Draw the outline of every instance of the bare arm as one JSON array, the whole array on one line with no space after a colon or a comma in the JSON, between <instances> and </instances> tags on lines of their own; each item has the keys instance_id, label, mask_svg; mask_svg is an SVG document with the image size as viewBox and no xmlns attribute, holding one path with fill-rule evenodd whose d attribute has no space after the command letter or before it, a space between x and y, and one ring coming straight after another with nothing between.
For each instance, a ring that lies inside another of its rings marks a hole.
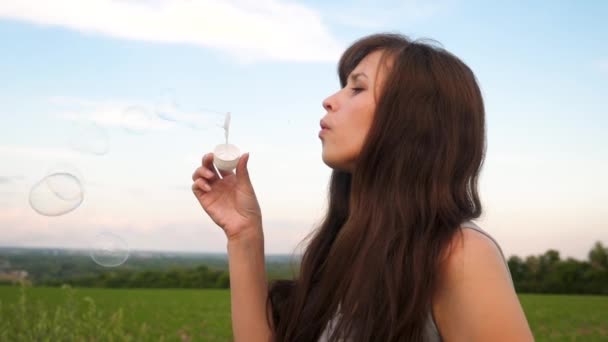
<instances>
[{"instance_id":1,"label":"bare arm","mask_svg":"<svg viewBox=\"0 0 608 342\"><path fill-rule=\"evenodd\" d=\"M229 261L231 301L232 328L235 342L269 342L273 333L266 319L266 301L268 288L266 276L264 250L264 240L261 227L251 231L259 231L260 233L249 236L242 236L237 239L229 240L227 245Z\"/></svg>"}]
</instances>

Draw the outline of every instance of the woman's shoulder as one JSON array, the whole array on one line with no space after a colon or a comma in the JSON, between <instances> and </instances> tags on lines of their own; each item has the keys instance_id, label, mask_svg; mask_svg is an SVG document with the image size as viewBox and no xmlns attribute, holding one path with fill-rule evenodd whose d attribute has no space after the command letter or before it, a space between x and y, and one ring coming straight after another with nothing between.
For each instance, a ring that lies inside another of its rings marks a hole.
<instances>
[{"instance_id":1,"label":"woman's shoulder","mask_svg":"<svg viewBox=\"0 0 608 342\"><path fill-rule=\"evenodd\" d=\"M469 296L468 291L472 291L480 284L491 285L498 282L513 287L509 270L501 249L495 239L488 233L476 224L470 221L462 224L453 236L443 254L438 276L438 285L435 302L450 300L456 296Z\"/></svg>"},{"instance_id":2,"label":"woman's shoulder","mask_svg":"<svg viewBox=\"0 0 608 342\"><path fill-rule=\"evenodd\" d=\"M484 229L483 229L477 224L471 221L466 221L460 225L459 230L461 234L457 234L454 238L456 243L460 243L461 252L484 252L494 254L498 254L504 260L504 255L499 243L493 236Z\"/></svg>"},{"instance_id":3,"label":"woman's shoulder","mask_svg":"<svg viewBox=\"0 0 608 342\"><path fill-rule=\"evenodd\" d=\"M497 329L502 323L512 326L520 333L523 326L521 310L513 286L508 268L501 249L492 236L476 225L464 224L454 236L440 273L439 287L433 299L433 310L436 322L440 329L443 336L447 335L468 338L464 336L458 336L460 332L467 331L476 336L493 336L491 329Z\"/></svg>"},{"instance_id":4,"label":"woman's shoulder","mask_svg":"<svg viewBox=\"0 0 608 342\"><path fill-rule=\"evenodd\" d=\"M488 267L501 269L505 274L510 276L503 252L499 244L494 237L479 226L471 221L462 223L457 232L453 237L446 254L444 261L442 273L447 277L461 276L465 271L469 273L481 271Z\"/></svg>"}]
</instances>

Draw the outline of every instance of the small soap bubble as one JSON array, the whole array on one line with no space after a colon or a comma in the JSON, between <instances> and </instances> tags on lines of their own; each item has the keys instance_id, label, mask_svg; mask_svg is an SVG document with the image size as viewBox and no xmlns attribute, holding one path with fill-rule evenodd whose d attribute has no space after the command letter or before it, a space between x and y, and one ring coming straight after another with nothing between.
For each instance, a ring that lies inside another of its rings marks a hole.
<instances>
[{"instance_id":1,"label":"small soap bubble","mask_svg":"<svg viewBox=\"0 0 608 342\"><path fill-rule=\"evenodd\" d=\"M174 122L178 122L176 115L179 115L180 109L176 97L176 93L174 89L164 89L161 93L156 102L154 108L156 114L161 119Z\"/></svg>"},{"instance_id":2,"label":"small soap bubble","mask_svg":"<svg viewBox=\"0 0 608 342\"><path fill-rule=\"evenodd\" d=\"M74 150L83 153L97 155L106 155L109 151L110 145L108 132L102 127L92 122L75 122L70 133L68 144Z\"/></svg>"},{"instance_id":3,"label":"small soap bubble","mask_svg":"<svg viewBox=\"0 0 608 342\"><path fill-rule=\"evenodd\" d=\"M134 105L135 106L130 106L125 109L122 116L122 125L127 132L134 134L142 134L148 131L155 130L162 130L168 127L166 124L155 117L150 110L146 109L145 107Z\"/></svg>"},{"instance_id":4,"label":"small soap bubble","mask_svg":"<svg viewBox=\"0 0 608 342\"><path fill-rule=\"evenodd\" d=\"M109 232L102 232L95 236L90 253L92 260L99 265L105 267L116 267L121 265L129 258L129 249L126 241L117 235Z\"/></svg>"},{"instance_id":5,"label":"small soap bubble","mask_svg":"<svg viewBox=\"0 0 608 342\"><path fill-rule=\"evenodd\" d=\"M154 114L160 119L176 125L196 130L205 130L219 128L223 129L226 125L227 116L227 112L218 111L205 108L192 108L180 105L176 93L175 89L165 89L160 95L154 106Z\"/></svg>"},{"instance_id":6,"label":"small soap bubble","mask_svg":"<svg viewBox=\"0 0 608 342\"><path fill-rule=\"evenodd\" d=\"M31 208L38 213L45 216L58 216L66 214L78 208L83 201L84 197L84 191L82 182L75 175L65 172L56 172L46 176L33 186L30 191L29 198L29 203Z\"/></svg>"}]
</instances>

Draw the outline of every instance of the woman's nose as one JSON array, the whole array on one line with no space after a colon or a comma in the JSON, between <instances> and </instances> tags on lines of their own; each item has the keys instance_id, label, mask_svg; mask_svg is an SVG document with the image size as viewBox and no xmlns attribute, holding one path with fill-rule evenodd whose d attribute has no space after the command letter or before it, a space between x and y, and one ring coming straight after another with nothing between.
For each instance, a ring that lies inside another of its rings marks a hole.
<instances>
[{"instance_id":1,"label":"woman's nose","mask_svg":"<svg viewBox=\"0 0 608 342\"><path fill-rule=\"evenodd\" d=\"M322 103L323 108L328 112L332 111L335 109L335 105L331 102L332 97L327 97Z\"/></svg>"}]
</instances>

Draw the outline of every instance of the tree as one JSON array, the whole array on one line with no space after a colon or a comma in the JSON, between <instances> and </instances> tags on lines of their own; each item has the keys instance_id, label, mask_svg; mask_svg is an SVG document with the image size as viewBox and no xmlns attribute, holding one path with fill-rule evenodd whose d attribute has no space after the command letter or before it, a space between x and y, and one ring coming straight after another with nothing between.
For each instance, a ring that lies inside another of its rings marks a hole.
<instances>
[{"instance_id":1,"label":"tree","mask_svg":"<svg viewBox=\"0 0 608 342\"><path fill-rule=\"evenodd\" d=\"M600 241L597 241L591 251L589 252L588 256L591 266L595 269L600 271L604 271L608 270L608 248L605 248Z\"/></svg>"},{"instance_id":2,"label":"tree","mask_svg":"<svg viewBox=\"0 0 608 342\"><path fill-rule=\"evenodd\" d=\"M552 266L560 262L560 255L559 251L551 249L550 248L541 258L541 263L543 263L547 265Z\"/></svg>"},{"instance_id":3,"label":"tree","mask_svg":"<svg viewBox=\"0 0 608 342\"><path fill-rule=\"evenodd\" d=\"M229 288L230 286L229 273L227 272L222 272L220 276L217 279L216 284L215 284L217 288Z\"/></svg>"},{"instance_id":4,"label":"tree","mask_svg":"<svg viewBox=\"0 0 608 342\"><path fill-rule=\"evenodd\" d=\"M517 283L525 279L526 273L526 266L524 262L519 256L513 255L508 260L508 266L514 283Z\"/></svg>"}]
</instances>

